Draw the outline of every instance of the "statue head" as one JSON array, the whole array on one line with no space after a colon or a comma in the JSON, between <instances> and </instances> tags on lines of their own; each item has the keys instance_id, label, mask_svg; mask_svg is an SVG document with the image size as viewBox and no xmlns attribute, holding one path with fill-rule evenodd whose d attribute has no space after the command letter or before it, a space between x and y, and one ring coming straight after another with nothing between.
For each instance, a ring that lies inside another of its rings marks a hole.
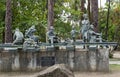
<instances>
[{"instance_id":1,"label":"statue head","mask_svg":"<svg viewBox=\"0 0 120 77\"><path fill-rule=\"evenodd\" d=\"M53 26L50 26L49 31L54 31L54 30Z\"/></svg>"},{"instance_id":2,"label":"statue head","mask_svg":"<svg viewBox=\"0 0 120 77\"><path fill-rule=\"evenodd\" d=\"M75 28L75 26L72 26L72 30L76 29Z\"/></svg>"},{"instance_id":3,"label":"statue head","mask_svg":"<svg viewBox=\"0 0 120 77\"><path fill-rule=\"evenodd\" d=\"M86 19L88 19L88 14L83 14L83 18Z\"/></svg>"},{"instance_id":4,"label":"statue head","mask_svg":"<svg viewBox=\"0 0 120 77\"><path fill-rule=\"evenodd\" d=\"M49 30L50 28L50 30L54 30L53 26L50 26Z\"/></svg>"},{"instance_id":5,"label":"statue head","mask_svg":"<svg viewBox=\"0 0 120 77\"><path fill-rule=\"evenodd\" d=\"M32 25L29 30L32 32L35 32L36 31L35 26L36 25Z\"/></svg>"},{"instance_id":6,"label":"statue head","mask_svg":"<svg viewBox=\"0 0 120 77\"><path fill-rule=\"evenodd\" d=\"M20 31L19 28L16 28L15 31Z\"/></svg>"},{"instance_id":7,"label":"statue head","mask_svg":"<svg viewBox=\"0 0 120 77\"><path fill-rule=\"evenodd\" d=\"M34 29L35 27L35 25L33 25L30 27Z\"/></svg>"},{"instance_id":8,"label":"statue head","mask_svg":"<svg viewBox=\"0 0 120 77\"><path fill-rule=\"evenodd\" d=\"M90 29L94 30L92 29L94 29L94 25L91 24L90 27Z\"/></svg>"}]
</instances>

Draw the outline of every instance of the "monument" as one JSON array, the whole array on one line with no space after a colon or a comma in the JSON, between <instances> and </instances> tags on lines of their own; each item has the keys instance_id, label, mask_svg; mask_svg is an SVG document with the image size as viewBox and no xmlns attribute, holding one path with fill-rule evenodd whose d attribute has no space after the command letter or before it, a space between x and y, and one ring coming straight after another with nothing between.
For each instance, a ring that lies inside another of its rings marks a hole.
<instances>
[{"instance_id":1,"label":"monument","mask_svg":"<svg viewBox=\"0 0 120 77\"><path fill-rule=\"evenodd\" d=\"M58 35L55 34L53 26L52 25L48 31L47 30L46 37L47 37L49 42L39 42L39 37L34 33L38 30L36 30L34 25L27 29L25 33L25 38L22 32L17 28L15 31L13 38L14 39L13 44L0 44L0 48L2 48L2 50L0 49L1 54L0 57L1 57L0 62L0 71L7 70L13 71L14 70L31 70L29 71L34 70L36 71L38 68L39 70L43 67L50 66L56 64L60 64L62 63L66 65L69 65L73 70L78 71L109 71L109 49L107 48L99 48L96 46L100 45L110 45L114 46L118 44L115 42L103 42L102 35L101 33L98 33L94 31L94 25L90 25L87 14L85 14L83 15L84 19L82 22L82 26L80 31L84 42L78 42L76 38L76 35L77 31L75 28L75 26L73 26L71 31L70 33L73 41L71 43L71 39L64 42L59 42ZM82 48L77 49L76 47L79 46L83 46L85 45L89 46L84 49ZM62 47L60 46L66 47L63 49L56 49L56 47ZM15 51L11 50L12 47ZM44 49L41 48L44 47ZM23 40L24 38L24 42ZM94 44L95 46L93 46Z\"/></svg>"}]
</instances>

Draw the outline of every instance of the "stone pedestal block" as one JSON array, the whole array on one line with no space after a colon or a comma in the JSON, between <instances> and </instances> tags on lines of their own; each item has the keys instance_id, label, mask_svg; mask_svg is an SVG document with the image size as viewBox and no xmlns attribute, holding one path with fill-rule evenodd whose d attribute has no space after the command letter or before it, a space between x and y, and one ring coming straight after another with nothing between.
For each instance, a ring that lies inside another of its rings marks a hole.
<instances>
[{"instance_id":1,"label":"stone pedestal block","mask_svg":"<svg viewBox=\"0 0 120 77\"><path fill-rule=\"evenodd\" d=\"M109 72L109 53L108 49L98 49L97 56L97 71L108 72Z\"/></svg>"},{"instance_id":2,"label":"stone pedestal block","mask_svg":"<svg viewBox=\"0 0 120 77\"><path fill-rule=\"evenodd\" d=\"M82 49L80 51L76 51L75 53L75 57L74 68L75 71L87 71L88 69L88 62L87 58L88 60L87 55L88 50Z\"/></svg>"}]
</instances>

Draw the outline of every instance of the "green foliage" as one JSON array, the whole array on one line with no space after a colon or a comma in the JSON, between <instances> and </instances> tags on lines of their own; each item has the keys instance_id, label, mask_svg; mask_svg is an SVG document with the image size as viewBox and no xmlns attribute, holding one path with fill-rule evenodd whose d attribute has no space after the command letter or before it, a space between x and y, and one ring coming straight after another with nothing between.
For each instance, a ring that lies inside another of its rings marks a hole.
<instances>
[{"instance_id":1,"label":"green foliage","mask_svg":"<svg viewBox=\"0 0 120 77\"><path fill-rule=\"evenodd\" d=\"M0 42L2 42L3 37L2 39L3 33L5 22L5 9L6 11L5 6L5 0L0 0Z\"/></svg>"},{"instance_id":2,"label":"green foliage","mask_svg":"<svg viewBox=\"0 0 120 77\"><path fill-rule=\"evenodd\" d=\"M55 22L55 31L57 35L58 33L59 37L63 38L67 38L71 36L70 35L71 27L69 23L64 23L59 19L58 18Z\"/></svg>"},{"instance_id":3,"label":"green foliage","mask_svg":"<svg viewBox=\"0 0 120 77\"><path fill-rule=\"evenodd\" d=\"M13 31L16 27L20 28L20 30L24 33L26 32L24 31L30 27L30 26L35 25L37 30L36 34L40 36L42 41L46 41L44 40L45 36L45 30L47 26L46 23L47 25L47 14L46 3L47 5L46 1L40 0L14 0L13 3L12 12L13 10L13 25L12 23Z\"/></svg>"},{"instance_id":4,"label":"green foliage","mask_svg":"<svg viewBox=\"0 0 120 77\"><path fill-rule=\"evenodd\" d=\"M110 70L120 71L120 65L118 64L110 64Z\"/></svg>"},{"instance_id":5,"label":"green foliage","mask_svg":"<svg viewBox=\"0 0 120 77\"><path fill-rule=\"evenodd\" d=\"M119 21L120 17L120 2L116 2L112 1L110 10L109 21L109 25L108 36L105 36L105 34L106 28L105 30L106 26L107 16L107 11L108 5L107 3L105 8L101 8L99 14L99 21L100 29L103 35L103 38L108 37L108 41L113 41L111 42L115 41L113 42L118 42L119 44L118 48L119 46L120 48L120 19Z\"/></svg>"},{"instance_id":6,"label":"green foliage","mask_svg":"<svg viewBox=\"0 0 120 77\"><path fill-rule=\"evenodd\" d=\"M76 21L80 20L81 14L80 10L76 10L74 7L74 0L58 0L58 2L56 1L54 10L55 18L55 22L54 27L55 25L55 31L59 36L59 37L63 38L67 38L70 37L70 32L72 28L72 26L71 26L69 21L72 20ZM67 18L69 19L67 23L64 23L60 18L60 16L57 16L63 13L62 12L64 9L65 13L70 13L71 15L71 16ZM65 7L64 8L63 3L65 3L68 2L70 3L70 7ZM80 27L76 26L77 29L80 29L78 28ZM79 1L78 2L79 4Z\"/></svg>"},{"instance_id":7,"label":"green foliage","mask_svg":"<svg viewBox=\"0 0 120 77\"><path fill-rule=\"evenodd\" d=\"M47 0L46 1L42 0L12 0L12 30L14 33L15 28L19 28L24 34L26 32L24 31L30 27L30 26L35 25L37 30L36 34L40 36L40 40L43 41L45 41L47 26ZM71 27L69 21L68 23L64 23L60 18L59 14L61 14L64 9L67 12L71 13L71 15L70 19L77 20L80 18L80 11L74 9L73 6L74 5L70 5L71 8L69 9L64 7L63 4L65 2L71 2L71 0L57 0L59 1L55 1L54 13L55 21L54 25L55 27L55 33L59 34L59 36L65 38L70 37L70 35ZM0 14L0 42L2 41L4 28L5 26L5 20L6 0L0 0L0 11L1 9Z\"/></svg>"},{"instance_id":8,"label":"green foliage","mask_svg":"<svg viewBox=\"0 0 120 77\"><path fill-rule=\"evenodd\" d=\"M43 41L45 41L47 26L47 0L46 1L44 0L12 0L12 29L14 32L15 28L20 28L20 30L24 33L26 32L24 31L30 27L30 26L35 25L35 26L37 30L36 34L40 36L40 40ZM79 20L81 16L80 7L80 0L77 0L77 3L75 4L75 0L55 0L54 14L55 20L54 22L55 32L56 33L60 36L58 37L66 38L70 37L71 26L70 23L71 22L65 23L61 20L59 15L61 14L64 9L67 13L71 13L70 19L75 20ZM109 41L115 41L120 42L120 12L120 8L119 4L116 5L112 3L111 5L110 16L109 23L109 27L108 36L107 36ZM99 20L100 32L102 32L104 38L106 37L105 34L106 29L105 29L107 17L107 10L108 6L107 3L105 8L100 8L99 15ZM5 5L6 0L0 0L0 43L3 37L3 32L5 24L5 11L6 9ZM67 8L63 6L64 1L65 2L70 2L70 8ZM74 6L77 5L77 11ZM80 29L78 28L77 28L78 30Z\"/></svg>"}]
</instances>

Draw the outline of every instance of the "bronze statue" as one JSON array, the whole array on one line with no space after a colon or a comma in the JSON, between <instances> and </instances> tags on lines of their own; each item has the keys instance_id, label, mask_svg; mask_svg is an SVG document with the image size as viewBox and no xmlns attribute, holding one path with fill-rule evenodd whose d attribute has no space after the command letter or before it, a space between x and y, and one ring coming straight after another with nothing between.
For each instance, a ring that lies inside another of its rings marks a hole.
<instances>
[{"instance_id":1,"label":"bronze statue","mask_svg":"<svg viewBox=\"0 0 120 77\"><path fill-rule=\"evenodd\" d=\"M25 36L27 38L33 39L35 42L39 42L39 36L33 34L37 31L36 30L34 25L32 26L27 30L26 29Z\"/></svg>"},{"instance_id":2,"label":"bronze statue","mask_svg":"<svg viewBox=\"0 0 120 77\"><path fill-rule=\"evenodd\" d=\"M17 27L13 36L13 41L14 39L13 44L19 44L17 45L22 44L23 44L24 37L22 32L21 32Z\"/></svg>"}]
</instances>

